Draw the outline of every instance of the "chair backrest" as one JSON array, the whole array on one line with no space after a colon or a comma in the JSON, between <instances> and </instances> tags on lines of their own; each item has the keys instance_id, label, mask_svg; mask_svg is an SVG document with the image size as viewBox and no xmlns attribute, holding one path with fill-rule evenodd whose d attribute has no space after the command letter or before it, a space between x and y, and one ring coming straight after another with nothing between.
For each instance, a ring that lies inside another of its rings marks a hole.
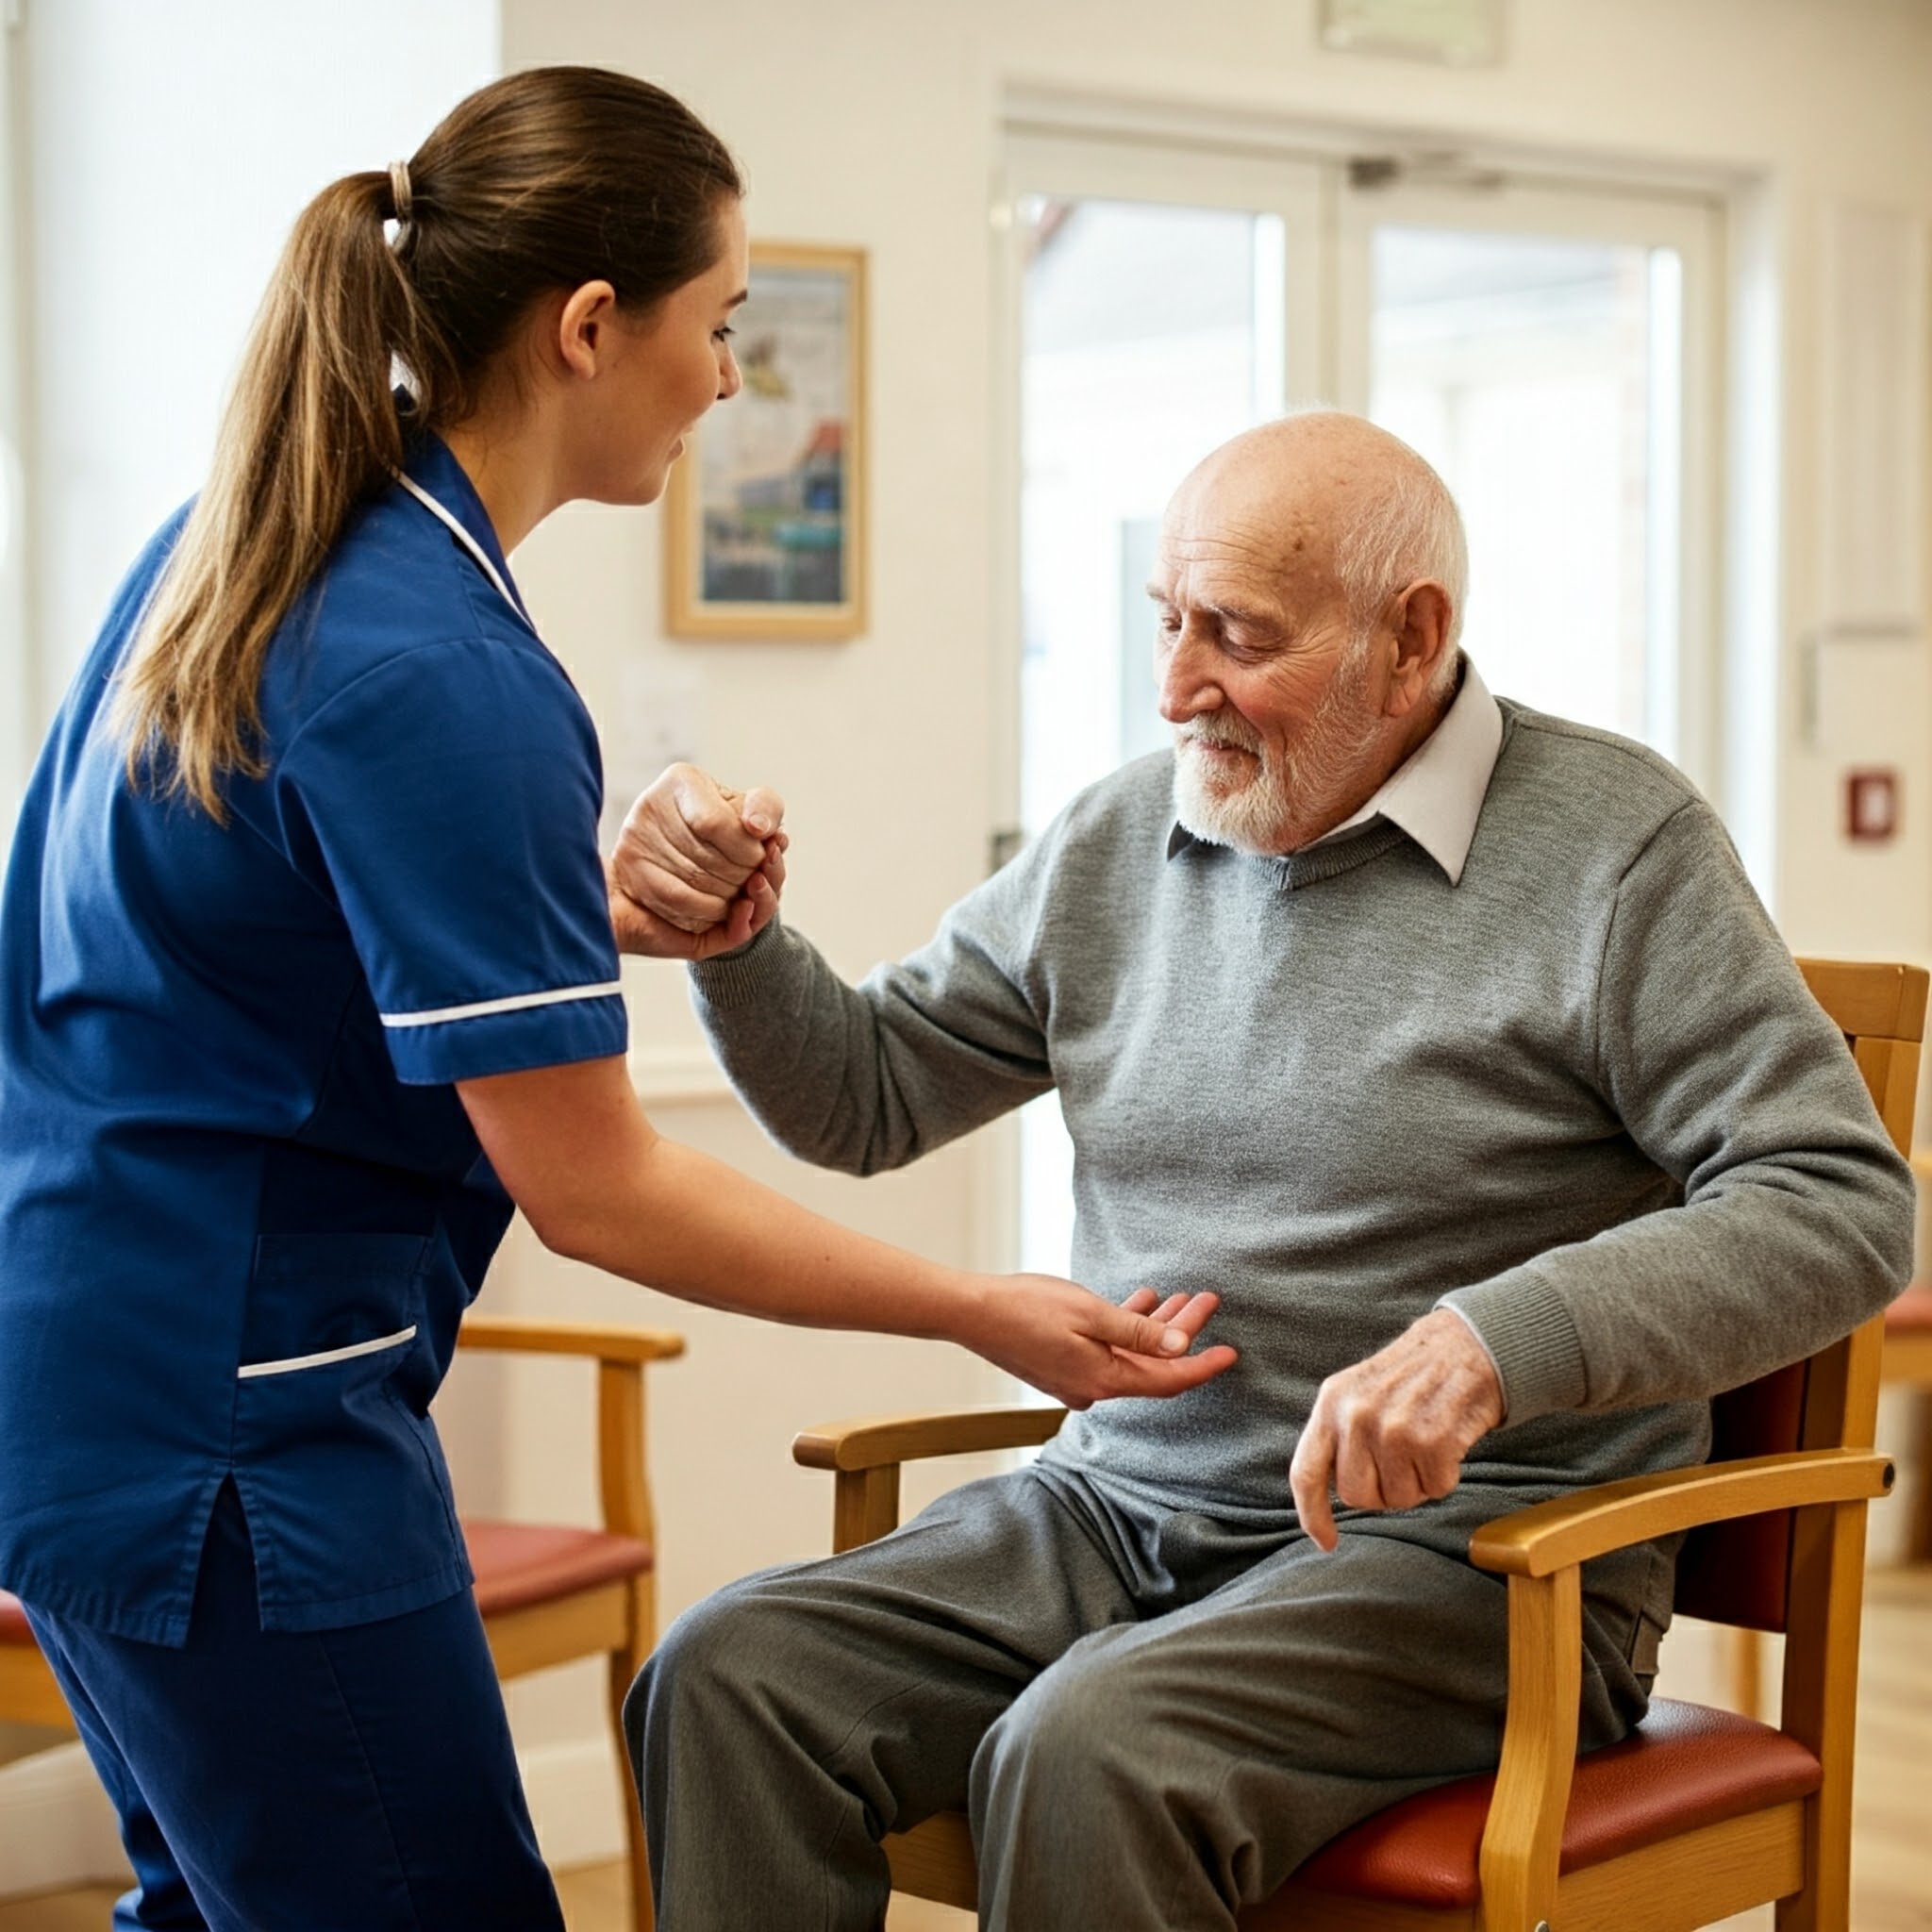
<instances>
[{"instance_id":1,"label":"chair backrest","mask_svg":"<svg viewBox=\"0 0 1932 1932\"><path fill-rule=\"evenodd\" d=\"M1806 1449L1872 1446L1875 1425L1881 1320L1874 1320L1821 1353L1720 1396L1713 1402L1713 1461ZM1845 1036L1890 1137L1902 1155L1909 1155L1929 977L1924 969L1899 965L1799 960L1809 990ZM1791 1512L1782 1511L1713 1525L1689 1536L1679 1557L1675 1602L1678 1613L1760 1630L1783 1631L1787 1626L1793 1523Z\"/></svg>"}]
</instances>

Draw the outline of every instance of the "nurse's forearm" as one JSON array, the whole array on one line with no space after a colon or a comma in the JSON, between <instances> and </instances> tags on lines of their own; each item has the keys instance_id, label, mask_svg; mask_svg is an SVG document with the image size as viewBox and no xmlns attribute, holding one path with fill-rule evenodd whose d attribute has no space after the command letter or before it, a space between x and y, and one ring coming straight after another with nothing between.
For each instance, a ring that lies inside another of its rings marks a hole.
<instances>
[{"instance_id":1,"label":"nurse's forearm","mask_svg":"<svg viewBox=\"0 0 1932 1932\"><path fill-rule=\"evenodd\" d=\"M1173 1395L1230 1365L1232 1351L1214 1348L1179 1359L1213 1307L1212 1295L1149 1320L1150 1296L1132 1313L1057 1278L991 1276L945 1266L832 1223L718 1161L657 1135L637 1103L624 1060L615 1058L459 1083L458 1091L499 1178L551 1250L683 1298L793 1324L865 1329L957 1341L1075 1407L1112 1394Z\"/></svg>"},{"instance_id":2,"label":"nurse's forearm","mask_svg":"<svg viewBox=\"0 0 1932 1932\"><path fill-rule=\"evenodd\" d=\"M458 1090L498 1176L547 1247L559 1254L683 1298L790 1322L965 1340L984 1295L975 1277L837 1225L722 1163L658 1135L641 1113L623 1060L608 1059L462 1083Z\"/></svg>"},{"instance_id":3,"label":"nurse's forearm","mask_svg":"<svg viewBox=\"0 0 1932 1932\"><path fill-rule=\"evenodd\" d=\"M608 1222L579 1258L686 1299L795 1324L859 1328L976 1343L983 1341L991 1314L984 1278L911 1253L834 1223L689 1146L658 1137L641 1161L627 1225Z\"/></svg>"}]
</instances>

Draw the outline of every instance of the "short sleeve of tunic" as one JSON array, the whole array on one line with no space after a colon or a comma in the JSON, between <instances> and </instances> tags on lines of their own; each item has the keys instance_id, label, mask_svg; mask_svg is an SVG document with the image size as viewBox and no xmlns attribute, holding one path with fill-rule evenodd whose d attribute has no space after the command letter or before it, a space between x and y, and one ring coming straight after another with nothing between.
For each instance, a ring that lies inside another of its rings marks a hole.
<instances>
[{"instance_id":1,"label":"short sleeve of tunic","mask_svg":"<svg viewBox=\"0 0 1932 1932\"><path fill-rule=\"evenodd\" d=\"M374 997L396 1074L407 1084L434 1084L608 1056L625 1050L626 1023L597 834L603 780L594 727L567 676L541 645L485 635L405 649L370 669L319 706L294 732L271 769L280 829L298 870L339 905Z\"/></svg>"}]
</instances>

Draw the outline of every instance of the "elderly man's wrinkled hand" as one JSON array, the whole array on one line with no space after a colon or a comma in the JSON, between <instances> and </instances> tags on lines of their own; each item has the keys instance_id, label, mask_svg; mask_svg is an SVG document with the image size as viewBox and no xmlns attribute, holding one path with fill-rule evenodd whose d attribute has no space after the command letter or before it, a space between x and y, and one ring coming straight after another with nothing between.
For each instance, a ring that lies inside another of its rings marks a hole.
<instances>
[{"instance_id":1,"label":"elderly man's wrinkled hand","mask_svg":"<svg viewBox=\"0 0 1932 1932\"><path fill-rule=\"evenodd\" d=\"M1479 1439L1501 1423L1505 1412L1504 1393L1489 1353L1464 1320L1451 1309L1440 1308L1424 1317L1376 1355L1324 1381L1291 1461L1291 1483L1302 1526L1321 1548L1333 1551L1338 1541L1331 1497L1360 1509L1407 1509L1450 1494L1459 1482L1463 1457Z\"/></svg>"},{"instance_id":2,"label":"elderly man's wrinkled hand","mask_svg":"<svg viewBox=\"0 0 1932 1932\"><path fill-rule=\"evenodd\" d=\"M633 804L607 866L613 925L622 952L691 960L704 959L743 944L764 927L776 911L785 878L784 801L767 788L740 792L723 786L694 765L674 764Z\"/></svg>"}]
</instances>

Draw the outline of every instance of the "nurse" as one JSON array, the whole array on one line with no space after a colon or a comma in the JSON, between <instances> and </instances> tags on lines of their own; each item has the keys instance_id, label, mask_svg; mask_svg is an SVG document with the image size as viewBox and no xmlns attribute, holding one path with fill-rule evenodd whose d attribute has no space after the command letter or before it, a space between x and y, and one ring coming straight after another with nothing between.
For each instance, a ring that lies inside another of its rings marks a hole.
<instances>
[{"instance_id":1,"label":"nurse","mask_svg":"<svg viewBox=\"0 0 1932 1932\"><path fill-rule=\"evenodd\" d=\"M26 798L0 914L0 1576L22 1600L120 1814L140 1885L117 1908L118 1925L329 1932L555 1927L428 1407L514 1203L550 1248L673 1293L772 1318L957 1340L1065 1401L1179 1392L1227 1366L1227 1349L1187 1355L1208 1306L1116 1307L1055 1278L971 1276L844 1231L652 1131L626 1080L617 943L595 840L602 781L591 719L522 605L507 554L562 502L648 503L704 410L740 386L727 338L747 274L740 179L723 145L668 94L609 72L553 68L514 75L462 102L407 163L334 182L299 217L256 325L204 491L139 557L59 716ZM726 944L768 920L783 855L774 837L738 896ZM684 935L628 924L628 943L685 951ZM742 803L753 835L775 826L774 800Z\"/></svg>"}]
</instances>

